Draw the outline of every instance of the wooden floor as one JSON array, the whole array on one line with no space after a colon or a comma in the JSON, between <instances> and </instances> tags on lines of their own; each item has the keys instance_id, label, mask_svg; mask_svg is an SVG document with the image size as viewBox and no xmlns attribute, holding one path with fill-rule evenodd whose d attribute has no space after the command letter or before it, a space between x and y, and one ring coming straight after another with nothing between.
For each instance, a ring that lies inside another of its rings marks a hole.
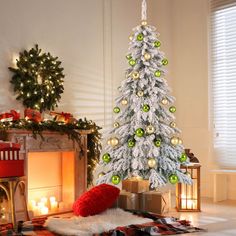
<instances>
[{"instance_id":1,"label":"wooden floor","mask_svg":"<svg viewBox=\"0 0 236 236\"><path fill-rule=\"evenodd\" d=\"M187 219L193 222L193 225L206 229L207 229L207 232L200 233L184 234L190 236L202 235L211 236L236 236L236 201L230 201L230 200L217 203L213 203L212 199L202 198L202 212L198 213L180 213L173 210L169 213L170 216L174 216L183 219Z\"/></svg>"}]
</instances>

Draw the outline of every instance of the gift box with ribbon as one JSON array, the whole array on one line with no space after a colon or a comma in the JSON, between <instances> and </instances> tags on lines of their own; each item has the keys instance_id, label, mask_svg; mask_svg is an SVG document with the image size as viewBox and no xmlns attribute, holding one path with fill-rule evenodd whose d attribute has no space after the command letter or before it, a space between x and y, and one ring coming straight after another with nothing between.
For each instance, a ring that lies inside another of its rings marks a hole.
<instances>
[{"instance_id":1,"label":"gift box with ribbon","mask_svg":"<svg viewBox=\"0 0 236 236\"><path fill-rule=\"evenodd\" d=\"M20 112L15 110L9 110L11 111L4 112L0 114L0 121L4 122L8 121L12 121L19 120L20 118Z\"/></svg>"},{"instance_id":2,"label":"gift box with ribbon","mask_svg":"<svg viewBox=\"0 0 236 236\"><path fill-rule=\"evenodd\" d=\"M73 115L71 113L67 113L61 112L62 113L51 111L50 114L52 116L54 116L54 120L58 122L69 123L71 123L71 120L74 120Z\"/></svg>"},{"instance_id":3,"label":"gift box with ribbon","mask_svg":"<svg viewBox=\"0 0 236 236\"><path fill-rule=\"evenodd\" d=\"M0 140L0 151L7 150L12 150L10 151L15 150L20 150L20 144L18 143L14 143L6 141L4 141Z\"/></svg>"},{"instance_id":4,"label":"gift box with ribbon","mask_svg":"<svg viewBox=\"0 0 236 236\"><path fill-rule=\"evenodd\" d=\"M145 180L133 177L134 178L130 178L122 181L122 189L132 193L140 193L149 191L149 181L147 180Z\"/></svg>"},{"instance_id":5,"label":"gift box with ribbon","mask_svg":"<svg viewBox=\"0 0 236 236\"><path fill-rule=\"evenodd\" d=\"M127 192L123 190L122 190L114 206L114 207L118 207L124 209L135 210L139 210L139 196L140 194L133 193Z\"/></svg>"},{"instance_id":6,"label":"gift box with ribbon","mask_svg":"<svg viewBox=\"0 0 236 236\"><path fill-rule=\"evenodd\" d=\"M150 191L148 192L142 193L140 196L140 210L145 211L151 212L159 214L163 214L169 212L169 211L171 207L171 192L169 191L162 192L156 191Z\"/></svg>"},{"instance_id":7,"label":"gift box with ribbon","mask_svg":"<svg viewBox=\"0 0 236 236\"><path fill-rule=\"evenodd\" d=\"M24 113L26 121L27 120L29 120L37 122L41 122L42 120L41 113L37 110L29 108L25 109Z\"/></svg>"},{"instance_id":8,"label":"gift box with ribbon","mask_svg":"<svg viewBox=\"0 0 236 236\"><path fill-rule=\"evenodd\" d=\"M12 177L23 176L24 174L24 160L20 160L20 154L19 156L20 149L20 145L19 143L15 143L0 141L0 176L1 178L6 177Z\"/></svg>"}]
</instances>

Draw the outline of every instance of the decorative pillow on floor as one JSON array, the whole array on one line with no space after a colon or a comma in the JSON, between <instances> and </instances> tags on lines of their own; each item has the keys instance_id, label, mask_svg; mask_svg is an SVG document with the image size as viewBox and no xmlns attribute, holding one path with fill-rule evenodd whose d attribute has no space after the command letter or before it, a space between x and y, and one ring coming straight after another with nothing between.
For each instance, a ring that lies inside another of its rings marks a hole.
<instances>
[{"instance_id":1,"label":"decorative pillow on floor","mask_svg":"<svg viewBox=\"0 0 236 236\"><path fill-rule=\"evenodd\" d=\"M101 184L91 189L83 194L77 199L73 205L73 210L75 215L82 216L84 217L98 214L104 211L112 206L118 197L120 192L120 189L114 186L106 184Z\"/></svg>"}]
</instances>

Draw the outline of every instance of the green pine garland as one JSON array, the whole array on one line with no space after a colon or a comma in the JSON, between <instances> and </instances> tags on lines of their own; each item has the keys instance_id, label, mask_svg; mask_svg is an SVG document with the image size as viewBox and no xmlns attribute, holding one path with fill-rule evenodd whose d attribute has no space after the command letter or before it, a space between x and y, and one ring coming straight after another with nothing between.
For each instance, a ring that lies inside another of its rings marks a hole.
<instances>
[{"instance_id":1,"label":"green pine garland","mask_svg":"<svg viewBox=\"0 0 236 236\"><path fill-rule=\"evenodd\" d=\"M20 129L32 131L34 138L37 138L37 135L40 135L43 140L43 131L53 131L57 132L61 134L67 134L68 138L79 143L80 139L80 135L78 131L81 130L89 130L92 132L88 136L88 151L87 155L88 161L88 166L87 179L88 185L92 185L93 179L93 172L94 168L98 162L101 150L101 145L100 138L101 140L101 135L99 131L102 128L98 126L92 121L89 121L86 119L83 120L81 119L74 123L70 123L66 124L62 122L50 121L44 121L39 123L23 119L11 122L0 122L0 127L1 139L6 140L7 138L7 129Z\"/></svg>"},{"instance_id":2,"label":"green pine garland","mask_svg":"<svg viewBox=\"0 0 236 236\"><path fill-rule=\"evenodd\" d=\"M21 100L24 106L28 108L37 109L41 111L48 110L54 110L58 103L64 90L63 81L64 76L63 71L64 70L61 66L61 62L58 60L58 57L54 57L49 53L42 53L42 49L39 49L38 45L34 45L36 46L28 51L24 50L25 51L19 53L19 58L16 64L17 68L9 67L9 70L14 73L10 82L14 85L14 90L17 94L16 100Z\"/></svg>"}]
</instances>

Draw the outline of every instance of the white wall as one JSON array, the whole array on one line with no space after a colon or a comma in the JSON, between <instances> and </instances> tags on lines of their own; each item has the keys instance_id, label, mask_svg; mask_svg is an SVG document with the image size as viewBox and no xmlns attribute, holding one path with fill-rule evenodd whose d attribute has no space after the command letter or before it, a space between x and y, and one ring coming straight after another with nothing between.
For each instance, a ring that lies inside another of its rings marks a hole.
<instances>
[{"instance_id":1,"label":"white wall","mask_svg":"<svg viewBox=\"0 0 236 236\"><path fill-rule=\"evenodd\" d=\"M66 75L65 82L65 91L58 110L71 112L78 116L87 116L88 118L95 119L103 126L104 115L103 112L95 116L95 109L103 110L104 106L104 72L103 47L104 43L103 24L103 0L72 0L68 1L62 0L53 0L49 1L45 0L38 1L34 0L24 0L20 1L8 0L10 1L0 0L0 79L1 83L0 96L0 109L4 110L12 108L21 108L20 102L15 101L9 81L10 77L7 67L11 65L12 55L25 48L29 49L38 43L41 48L57 56L62 60Z\"/></svg>"},{"instance_id":2,"label":"white wall","mask_svg":"<svg viewBox=\"0 0 236 236\"><path fill-rule=\"evenodd\" d=\"M208 27L208 0L174 0L171 5L172 17L172 57L173 61L172 66L173 84L174 94L177 99L176 103L177 109L177 121L181 129L185 147L191 148L193 152L199 159L202 164L202 177L201 188L203 196L212 196L212 175L210 171L212 167L211 160L211 133L209 128L208 109L209 111L208 94Z\"/></svg>"}]
</instances>

